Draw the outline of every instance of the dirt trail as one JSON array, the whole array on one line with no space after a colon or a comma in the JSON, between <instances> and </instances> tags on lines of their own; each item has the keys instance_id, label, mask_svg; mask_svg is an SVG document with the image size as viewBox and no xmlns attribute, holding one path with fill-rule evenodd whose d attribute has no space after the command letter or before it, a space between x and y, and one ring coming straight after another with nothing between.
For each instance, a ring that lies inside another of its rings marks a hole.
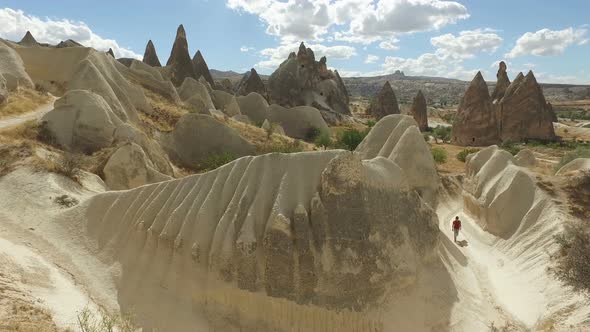
<instances>
[{"instance_id":1,"label":"dirt trail","mask_svg":"<svg viewBox=\"0 0 590 332\"><path fill-rule=\"evenodd\" d=\"M33 111L15 116L3 118L0 118L0 130L10 128L18 125L30 120L39 119L54 108L54 103L57 98L52 96L50 100L47 104L42 105Z\"/></svg>"}]
</instances>

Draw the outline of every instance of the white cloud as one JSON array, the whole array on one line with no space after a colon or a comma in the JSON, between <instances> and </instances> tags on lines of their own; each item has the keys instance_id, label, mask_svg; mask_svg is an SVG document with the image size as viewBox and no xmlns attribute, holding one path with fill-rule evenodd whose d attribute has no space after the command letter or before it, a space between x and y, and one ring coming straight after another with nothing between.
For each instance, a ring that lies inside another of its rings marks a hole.
<instances>
[{"instance_id":1,"label":"white cloud","mask_svg":"<svg viewBox=\"0 0 590 332\"><path fill-rule=\"evenodd\" d=\"M26 14L21 10L15 10L8 8L0 9L0 37L11 40L18 41L25 35L26 31L30 31L37 41L43 43L56 44L63 40L72 39L88 47L92 47L101 51L106 51L111 47L117 57L141 58L140 55L127 48L121 47L115 40L103 38L95 33L83 22L77 22L64 19L58 20L46 18L41 18Z\"/></svg>"},{"instance_id":2,"label":"white cloud","mask_svg":"<svg viewBox=\"0 0 590 332\"><path fill-rule=\"evenodd\" d=\"M499 67L500 62L504 61L507 66L509 69L512 65L512 63L506 60L496 60L498 61L494 61L490 66L490 68L498 69Z\"/></svg>"},{"instance_id":3,"label":"white cloud","mask_svg":"<svg viewBox=\"0 0 590 332\"><path fill-rule=\"evenodd\" d=\"M384 41L379 44L379 48L386 50L394 51L399 49L399 47L400 46L396 45L399 41L400 40L394 37L389 40L385 41Z\"/></svg>"},{"instance_id":4,"label":"white cloud","mask_svg":"<svg viewBox=\"0 0 590 332\"><path fill-rule=\"evenodd\" d=\"M366 64L370 64L374 63L379 60L379 56L369 54L366 59L365 62Z\"/></svg>"},{"instance_id":5,"label":"white cloud","mask_svg":"<svg viewBox=\"0 0 590 332\"><path fill-rule=\"evenodd\" d=\"M264 49L260 51L261 55L267 58L267 59L256 64L256 67L268 69L274 69L279 66L282 62L286 60L291 52L297 52L299 48L300 43L291 43L289 44L283 44L277 47ZM311 48L314 52L316 60L325 55L329 59L348 59L357 54L355 47L345 46L327 46L320 44L310 44L305 46Z\"/></svg>"},{"instance_id":6,"label":"white cloud","mask_svg":"<svg viewBox=\"0 0 590 332\"><path fill-rule=\"evenodd\" d=\"M436 47L438 52L453 57L466 59L467 58L472 58L476 52L485 52L492 53L496 51L502 43L503 39L490 29L475 29L477 30L462 31L456 36L450 33L431 38L431 44Z\"/></svg>"},{"instance_id":7,"label":"white cloud","mask_svg":"<svg viewBox=\"0 0 590 332\"><path fill-rule=\"evenodd\" d=\"M231 9L257 15L266 26L266 33L280 37L283 43L289 43L297 41L312 41L319 42L324 40L334 26L338 27L338 31L327 38L347 42L368 44L388 38L399 33L407 33L433 30L469 17L466 7L455 1L441 0L286 0L226 0L226 4Z\"/></svg>"},{"instance_id":8,"label":"white cloud","mask_svg":"<svg viewBox=\"0 0 590 332\"><path fill-rule=\"evenodd\" d=\"M518 39L513 49L504 56L509 58L513 58L526 55L545 56L554 56L563 54L567 48L573 45L585 45L588 41L586 37L588 30L583 28L575 29L571 27L563 30L554 30L544 29L534 32L527 32Z\"/></svg>"},{"instance_id":9,"label":"white cloud","mask_svg":"<svg viewBox=\"0 0 590 332\"><path fill-rule=\"evenodd\" d=\"M240 52L246 53L252 51L256 49L253 47L242 46L241 48L240 46Z\"/></svg>"}]
</instances>

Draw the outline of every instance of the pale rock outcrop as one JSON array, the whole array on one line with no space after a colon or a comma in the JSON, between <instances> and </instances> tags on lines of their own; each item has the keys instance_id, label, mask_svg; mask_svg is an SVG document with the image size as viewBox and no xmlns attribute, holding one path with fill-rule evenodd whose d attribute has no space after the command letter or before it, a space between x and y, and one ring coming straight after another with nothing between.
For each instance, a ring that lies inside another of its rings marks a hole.
<instances>
[{"instance_id":1,"label":"pale rock outcrop","mask_svg":"<svg viewBox=\"0 0 590 332\"><path fill-rule=\"evenodd\" d=\"M213 90L213 89L209 82L202 76L201 75L198 79L198 83L199 82L205 86L209 94L211 94Z\"/></svg>"},{"instance_id":2,"label":"pale rock outcrop","mask_svg":"<svg viewBox=\"0 0 590 332\"><path fill-rule=\"evenodd\" d=\"M67 39L69 40L62 41L56 45L56 48L61 48L78 47L83 47L85 46L71 39Z\"/></svg>"},{"instance_id":3,"label":"pale rock outcrop","mask_svg":"<svg viewBox=\"0 0 590 332\"><path fill-rule=\"evenodd\" d=\"M497 80L496 85L493 92L491 96L493 103L497 103L498 101L502 99L506 91L510 84L510 81L507 74L507 67L505 62L501 61L499 64L499 69L497 73Z\"/></svg>"},{"instance_id":4,"label":"pale rock outcrop","mask_svg":"<svg viewBox=\"0 0 590 332\"><path fill-rule=\"evenodd\" d=\"M140 146L146 154L154 168L161 173L168 175L173 175L173 169L167 157L167 154L159 143L153 139L148 137L144 132L127 123L125 123L117 127L114 134L115 140L115 144L119 144L134 143Z\"/></svg>"},{"instance_id":5,"label":"pale rock outcrop","mask_svg":"<svg viewBox=\"0 0 590 332\"><path fill-rule=\"evenodd\" d=\"M500 143L500 138L498 130L499 126L497 115L491 100L486 82L483 78L481 72L478 72L470 84L459 105L456 117L452 129L451 138L453 143L462 146L485 146Z\"/></svg>"},{"instance_id":6,"label":"pale rock outcrop","mask_svg":"<svg viewBox=\"0 0 590 332\"><path fill-rule=\"evenodd\" d=\"M384 85L380 91L371 103L367 113L379 120L384 117L388 115L395 114L400 114L398 103L396 96L388 80Z\"/></svg>"},{"instance_id":7,"label":"pale rock outcrop","mask_svg":"<svg viewBox=\"0 0 590 332\"><path fill-rule=\"evenodd\" d=\"M233 129L212 117L207 115L197 114L185 114L178 122L174 130L170 133L164 135L161 140L162 145L171 158L176 160L186 167L197 168L209 157L225 153L229 153L238 157L254 154L255 150L254 146L245 140Z\"/></svg>"},{"instance_id":8,"label":"pale rock outcrop","mask_svg":"<svg viewBox=\"0 0 590 332\"><path fill-rule=\"evenodd\" d=\"M528 139L551 140L555 140L556 138L553 125L554 115L553 111L546 101L541 88L537 82L533 72L531 71L525 76L519 75L507 89L503 97L497 105L499 116L501 123L501 131L500 136L503 141L522 141Z\"/></svg>"},{"instance_id":9,"label":"pale rock outcrop","mask_svg":"<svg viewBox=\"0 0 590 332\"><path fill-rule=\"evenodd\" d=\"M264 83L254 68L252 68L251 71L246 73L243 77L238 86L238 89L236 94L242 96L247 95L252 92L255 92L259 94L268 99L267 89Z\"/></svg>"},{"instance_id":10,"label":"pale rock outcrop","mask_svg":"<svg viewBox=\"0 0 590 332\"><path fill-rule=\"evenodd\" d=\"M590 171L590 158L578 158L561 167L557 172L556 175L566 175L570 173L582 171Z\"/></svg>"},{"instance_id":11,"label":"pale rock outcrop","mask_svg":"<svg viewBox=\"0 0 590 332\"><path fill-rule=\"evenodd\" d=\"M180 104L181 100L174 85L169 80L165 80L159 70L155 67L153 67L141 61L132 58L128 67L129 70L121 70L124 76L148 89L164 96L176 104Z\"/></svg>"},{"instance_id":12,"label":"pale rock outcrop","mask_svg":"<svg viewBox=\"0 0 590 332\"><path fill-rule=\"evenodd\" d=\"M161 67L161 64L159 59L154 45L152 41L153 40L149 40L146 46L143 58L143 62L153 67Z\"/></svg>"},{"instance_id":13,"label":"pale rock outcrop","mask_svg":"<svg viewBox=\"0 0 590 332\"><path fill-rule=\"evenodd\" d=\"M0 106L4 105L7 101L8 97L8 91L6 85L6 81L2 75L0 73Z\"/></svg>"},{"instance_id":14,"label":"pale rock outcrop","mask_svg":"<svg viewBox=\"0 0 590 332\"><path fill-rule=\"evenodd\" d=\"M237 114L232 117L233 120L250 125L253 125L253 123L251 119L246 115L242 114Z\"/></svg>"},{"instance_id":15,"label":"pale rock outcrop","mask_svg":"<svg viewBox=\"0 0 590 332\"><path fill-rule=\"evenodd\" d=\"M251 120L257 123L261 123L268 118L269 110L268 112L269 105L267 101L258 93L253 92L245 96L240 96L236 97L241 113L248 116Z\"/></svg>"},{"instance_id":16,"label":"pale rock outcrop","mask_svg":"<svg viewBox=\"0 0 590 332\"><path fill-rule=\"evenodd\" d=\"M140 146L134 143L128 143L118 148L109 158L103 169L106 184L112 190L123 190L135 188L146 184L170 180L173 178L163 174L156 170L153 166L143 150Z\"/></svg>"},{"instance_id":17,"label":"pale rock outcrop","mask_svg":"<svg viewBox=\"0 0 590 332\"><path fill-rule=\"evenodd\" d=\"M210 73L208 66L201 53L199 49L195 54L192 60L192 63L195 75L195 78L200 79L198 78L202 77L209 83L211 87L215 86L215 83Z\"/></svg>"},{"instance_id":18,"label":"pale rock outcrop","mask_svg":"<svg viewBox=\"0 0 590 332\"><path fill-rule=\"evenodd\" d=\"M338 75L327 68L326 60L324 56L318 63L312 50L301 43L298 53L291 53L288 57L270 77L268 82L269 102L286 107L303 106L312 106L318 108L324 115L327 121L338 121L351 114L348 102L348 93ZM337 114L329 116L331 112Z\"/></svg>"},{"instance_id":19,"label":"pale rock outcrop","mask_svg":"<svg viewBox=\"0 0 590 332\"><path fill-rule=\"evenodd\" d=\"M18 44L22 46L29 47L31 47L40 46L40 45L30 32L31 31L27 31L25 35Z\"/></svg>"},{"instance_id":20,"label":"pale rock outcrop","mask_svg":"<svg viewBox=\"0 0 590 332\"><path fill-rule=\"evenodd\" d=\"M186 33L182 24L178 27L176 36L170 56L167 62L167 65L170 69L170 79L175 86L180 86L187 77L193 78L197 77L194 72L193 63L190 58Z\"/></svg>"},{"instance_id":21,"label":"pale rock outcrop","mask_svg":"<svg viewBox=\"0 0 590 332\"><path fill-rule=\"evenodd\" d=\"M378 157L383 157L393 161L403 170L404 177L411 188L417 191L424 201L434 208L437 206L437 197L440 180L429 146L424 139L412 117L404 115L389 115L378 121L365 138L355 150L362 159L372 159Z\"/></svg>"},{"instance_id":22,"label":"pale rock outcrop","mask_svg":"<svg viewBox=\"0 0 590 332\"><path fill-rule=\"evenodd\" d=\"M424 95L420 89L415 97L414 97L410 113L418 124L420 131L424 131L428 130L427 104Z\"/></svg>"},{"instance_id":23,"label":"pale rock outcrop","mask_svg":"<svg viewBox=\"0 0 590 332\"><path fill-rule=\"evenodd\" d=\"M466 163L466 176L463 195L465 211L472 215L484 230L503 238L508 238L520 228L530 226L541 213L548 203L549 199L541 193L525 170L516 165L516 161L512 155L494 145L486 148L473 155Z\"/></svg>"},{"instance_id":24,"label":"pale rock outcrop","mask_svg":"<svg viewBox=\"0 0 590 332\"><path fill-rule=\"evenodd\" d=\"M178 90L178 93L182 101L191 106L199 113L203 113L208 114L210 109L215 109L215 107L210 96L206 86L201 83L190 77L186 77L184 81L181 86Z\"/></svg>"},{"instance_id":25,"label":"pale rock outcrop","mask_svg":"<svg viewBox=\"0 0 590 332\"><path fill-rule=\"evenodd\" d=\"M235 93L234 92L234 88L232 83L229 79L225 78L218 82L217 83L215 87L217 90L221 90L231 94Z\"/></svg>"},{"instance_id":26,"label":"pale rock outcrop","mask_svg":"<svg viewBox=\"0 0 590 332\"><path fill-rule=\"evenodd\" d=\"M300 139L307 139L311 130L318 130L321 132L329 132L330 130L319 111L313 107L305 106L299 106L288 109L278 105L272 104L268 110L268 118L271 123L275 123L281 126L287 136Z\"/></svg>"},{"instance_id":27,"label":"pale rock outcrop","mask_svg":"<svg viewBox=\"0 0 590 332\"><path fill-rule=\"evenodd\" d=\"M3 76L6 83L6 87L8 91L16 91L19 87L26 88L33 88L34 84L25 69L23 61L17 52L7 45L6 45L4 41L0 40L0 75Z\"/></svg>"},{"instance_id":28,"label":"pale rock outcrop","mask_svg":"<svg viewBox=\"0 0 590 332\"><path fill-rule=\"evenodd\" d=\"M372 160L362 160L347 151L334 150L291 154L270 154L244 157L210 172L124 191L94 196L76 212L86 218L86 229L90 237L97 239L98 249L108 264L119 263L122 270L119 297L126 306L134 308L139 321L149 321L152 328L178 331L193 330L199 320L215 321L227 317L224 330L240 328L251 331L331 331L384 331L382 321L371 314L375 308L388 303L395 294L415 284L420 267L438 254L439 234L436 215L406 183L403 171L391 160L379 157ZM161 299L165 299L171 310L161 312ZM251 303L256 305L235 305L235 303Z\"/></svg>"},{"instance_id":29,"label":"pale rock outcrop","mask_svg":"<svg viewBox=\"0 0 590 332\"><path fill-rule=\"evenodd\" d=\"M53 110L44 115L41 121L45 124L52 136L59 145L67 149L87 153L91 153L109 146L113 143L115 130L117 126L121 125L121 120L116 116L104 98L97 94L86 90L71 90L55 102Z\"/></svg>"},{"instance_id":30,"label":"pale rock outcrop","mask_svg":"<svg viewBox=\"0 0 590 332\"><path fill-rule=\"evenodd\" d=\"M235 96L224 91L218 90L213 90L211 94L211 98L216 109L221 111L225 114L231 117L242 114L241 113L239 105Z\"/></svg>"},{"instance_id":31,"label":"pale rock outcrop","mask_svg":"<svg viewBox=\"0 0 590 332\"><path fill-rule=\"evenodd\" d=\"M527 149L523 149L514 157L515 161L515 162L518 166L525 167L531 167L535 166L537 162L536 158L534 154L531 150Z\"/></svg>"}]
</instances>

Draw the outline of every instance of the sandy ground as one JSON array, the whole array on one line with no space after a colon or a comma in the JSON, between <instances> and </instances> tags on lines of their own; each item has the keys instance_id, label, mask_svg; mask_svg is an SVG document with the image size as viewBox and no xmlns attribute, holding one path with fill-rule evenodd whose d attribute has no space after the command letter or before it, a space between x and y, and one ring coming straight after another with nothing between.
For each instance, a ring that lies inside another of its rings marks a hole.
<instances>
[{"instance_id":1,"label":"sandy ground","mask_svg":"<svg viewBox=\"0 0 590 332\"><path fill-rule=\"evenodd\" d=\"M18 115L19 116L8 117L0 119L0 130L10 128L18 125L30 120L34 120L42 118L45 114L53 109L53 106L56 99L55 97L52 97L50 102L37 108L37 109L31 112L26 113Z\"/></svg>"}]
</instances>

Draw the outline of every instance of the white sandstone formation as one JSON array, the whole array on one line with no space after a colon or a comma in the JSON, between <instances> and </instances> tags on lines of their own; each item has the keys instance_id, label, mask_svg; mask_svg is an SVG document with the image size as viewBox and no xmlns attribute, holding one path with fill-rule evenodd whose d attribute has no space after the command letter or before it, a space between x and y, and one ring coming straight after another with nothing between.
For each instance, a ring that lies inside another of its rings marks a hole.
<instances>
[{"instance_id":1,"label":"white sandstone formation","mask_svg":"<svg viewBox=\"0 0 590 332\"><path fill-rule=\"evenodd\" d=\"M241 113L248 116L250 119L256 123L261 123L268 118L268 110L269 106L267 101L259 93L252 92L245 96L240 96L236 97Z\"/></svg>"},{"instance_id":2,"label":"white sandstone formation","mask_svg":"<svg viewBox=\"0 0 590 332\"><path fill-rule=\"evenodd\" d=\"M34 85L31 79L25 70L23 62L18 53L2 40L0 38L0 74L4 79L6 87L8 91L16 91L19 87L28 88L33 88Z\"/></svg>"},{"instance_id":3,"label":"white sandstone formation","mask_svg":"<svg viewBox=\"0 0 590 332\"><path fill-rule=\"evenodd\" d=\"M313 107L307 106L298 106L290 109L274 104L268 108L268 119L273 123L280 125L284 130L287 136L300 139L305 139L309 134L310 130L315 129L321 132L329 132L330 130L319 111Z\"/></svg>"},{"instance_id":4,"label":"white sandstone formation","mask_svg":"<svg viewBox=\"0 0 590 332\"><path fill-rule=\"evenodd\" d=\"M241 137L235 130L209 115L197 114L191 113L181 117L173 131L163 136L161 140L162 145L172 159L176 160L186 167L197 168L210 157L221 154L228 153L238 157L254 154L255 150L254 146Z\"/></svg>"},{"instance_id":5,"label":"white sandstone formation","mask_svg":"<svg viewBox=\"0 0 590 332\"><path fill-rule=\"evenodd\" d=\"M431 152L419 130L418 125L412 117L403 115L390 115L383 118L373 127L367 136L355 150L364 159L371 159L377 157L383 157L391 160L401 167L410 186L418 192L424 200L434 208L437 204L437 195L440 182Z\"/></svg>"},{"instance_id":6,"label":"white sandstone formation","mask_svg":"<svg viewBox=\"0 0 590 332\"><path fill-rule=\"evenodd\" d=\"M53 110L44 115L41 122L45 122L48 129L59 145L69 150L79 151L91 153L109 146L113 143L115 130L122 122L114 113L104 98L97 94L86 90L71 90L55 102Z\"/></svg>"},{"instance_id":7,"label":"white sandstone formation","mask_svg":"<svg viewBox=\"0 0 590 332\"><path fill-rule=\"evenodd\" d=\"M118 148L109 158L103 170L107 186L112 190L122 190L135 188L146 184L164 181L173 179L171 177L163 174L156 170L147 156L141 147L134 143L129 143Z\"/></svg>"},{"instance_id":8,"label":"white sandstone formation","mask_svg":"<svg viewBox=\"0 0 590 332\"><path fill-rule=\"evenodd\" d=\"M565 175L569 173L583 171L590 171L590 158L578 158L561 167L557 172L556 175Z\"/></svg>"}]
</instances>

